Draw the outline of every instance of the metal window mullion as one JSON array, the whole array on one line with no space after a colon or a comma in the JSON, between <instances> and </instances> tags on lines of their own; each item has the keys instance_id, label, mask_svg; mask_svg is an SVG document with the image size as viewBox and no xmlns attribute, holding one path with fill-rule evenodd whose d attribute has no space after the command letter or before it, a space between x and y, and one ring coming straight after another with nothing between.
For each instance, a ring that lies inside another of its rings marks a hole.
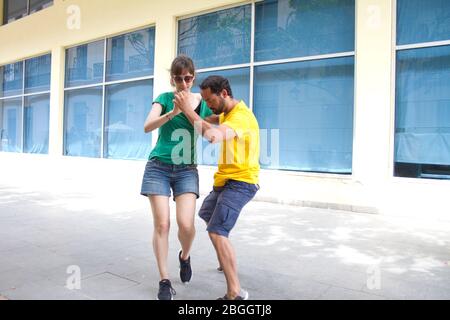
<instances>
[{"instance_id":1,"label":"metal window mullion","mask_svg":"<svg viewBox=\"0 0 450 320\"><path fill-rule=\"evenodd\" d=\"M251 6L251 33L250 54L250 63L249 96L249 102L248 100L250 110L254 110L253 102L254 90L254 66L255 44L255 30L256 32L255 23L256 5L254 1Z\"/></svg>"},{"instance_id":2,"label":"metal window mullion","mask_svg":"<svg viewBox=\"0 0 450 320\"><path fill-rule=\"evenodd\" d=\"M245 63L243 64L227 65L225 66L215 67L198 69L197 71L198 73L214 71L219 71L236 69L248 67L250 66L250 63Z\"/></svg>"},{"instance_id":3,"label":"metal window mullion","mask_svg":"<svg viewBox=\"0 0 450 320\"><path fill-rule=\"evenodd\" d=\"M428 48L442 46L450 45L450 40L444 40L442 41L435 41L418 43L403 45L398 45L396 46L396 50L404 50L413 49Z\"/></svg>"},{"instance_id":4,"label":"metal window mullion","mask_svg":"<svg viewBox=\"0 0 450 320\"><path fill-rule=\"evenodd\" d=\"M21 152L24 153L24 149L25 131L25 106L25 79L26 73L25 75L26 64L26 60L25 60L21 63L23 63L23 70L22 89L22 111L21 124L22 128L21 147Z\"/></svg>"},{"instance_id":5,"label":"metal window mullion","mask_svg":"<svg viewBox=\"0 0 450 320\"><path fill-rule=\"evenodd\" d=\"M25 97L37 95L48 94L49 94L52 92L49 90L45 91L42 91L31 93L24 94Z\"/></svg>"},{"instance_id":6,"label":"metal window mullion","mask_svg":"<svg viewBox=\"0 0 450 320\"><path fill-rule=\"evenodd\" d=\"M271 60L258 62L254 62L254 65L257 66L270 65L287 63L296 62L311 61L328 59L346 57L350 57L355 55L355 51L349 51L347 52L343 52L339 53L329 54L310 56L291 58L285 59Z\"/></svg>"},{"instance_id":7,"label":"metal window mullion","mask_svg":"<svg viewBox=\"0 0 450 320\"><path fill-rule=\"evenodd\" d=\"M104 136L105 116L105 104L106 86L105 82L106 82L106 67L107 59L107 38L105 38L104 41L104 64L103 77L102 90L102 94L101 123L101 139L100 158L104 158L104 147L105 149L104 142Z\"/></svg>"},{"instance_id":8,"label":"metal window mullion","mask_svg":"<svg viewBox=\"0 0 450 320\"><path fill-rule=\"evenodd\" d=\"M111 81L105 82L105 85L121 84L125 83L138 81L147 80L153 79L155 77L152 75L150 76L145 76L136 78L124 79Z\"/></svg>"}]
</instances>

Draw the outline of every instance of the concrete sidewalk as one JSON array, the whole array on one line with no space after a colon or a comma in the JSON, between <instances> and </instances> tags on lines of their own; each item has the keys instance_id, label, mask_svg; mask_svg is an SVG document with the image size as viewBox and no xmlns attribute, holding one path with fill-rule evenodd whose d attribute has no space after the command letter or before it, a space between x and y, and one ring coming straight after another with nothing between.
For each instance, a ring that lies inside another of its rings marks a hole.
<instances>
[{"instance_id":1,"label":"concrete sidewalk","mask_svg":"<svg viewBox=\"0 0 450 320\"><path fill-rule=\"evenodd\" d=\"M106 169L107 175L87 169L77 173L67 167L21 166L0 170L0 298L13 299L155 299L158 287L158 273L152 250L152 222L148 200L138 194L140 169L135 178L130 176L130 172L114 172L114 166ZM291 206L254 201L245 207L231 236L238 258L240 279L243 287L249 291L251 299L450 299L450 222L425 218L390 217L334 210ZM216 271L217 261L202 221L196 217L197 235L192 253L193 279L187 286L179 281L177 254L179 247L177 239L175 218L172 209L169 261L172 282L177 293L174 299L214 299L225 294L224 275ZM76 281L79 274L81 279L79 289ZM203 196L196 205L201 205Z\"/></svg>"}]
</instances>

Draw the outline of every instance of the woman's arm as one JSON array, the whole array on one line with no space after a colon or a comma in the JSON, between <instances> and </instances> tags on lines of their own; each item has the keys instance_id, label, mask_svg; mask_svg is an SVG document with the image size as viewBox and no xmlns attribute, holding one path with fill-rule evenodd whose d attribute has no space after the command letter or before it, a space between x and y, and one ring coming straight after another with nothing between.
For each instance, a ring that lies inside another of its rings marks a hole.
<instances>
[{"instance_id":1,"label":"woman's arm","mask_svg":"<svg viewBox=\"0 0 450 320\"><path fill-rule=\"evenodd\" d=\"M160 127L164 124L171 120L174 117L181 112L176 106L172 111L171 111L161 116L162 108L161 104L157 103L154 103L151 110L148 115L146 120L144 124L144 132L147 133L152 131Z\"/></svg>"},{"instance_id":2,"label":"woman's arm","mask_svg":"<svg viewBox=\"0 0 450 320\"><path fill-rule=\"evenodd\" d=\"M219 124L219 120L220 116L218 115L213 114L209 116L204 119L207 122L211 124L219 125L217 124Z\"/></svg>"}]
</instances>

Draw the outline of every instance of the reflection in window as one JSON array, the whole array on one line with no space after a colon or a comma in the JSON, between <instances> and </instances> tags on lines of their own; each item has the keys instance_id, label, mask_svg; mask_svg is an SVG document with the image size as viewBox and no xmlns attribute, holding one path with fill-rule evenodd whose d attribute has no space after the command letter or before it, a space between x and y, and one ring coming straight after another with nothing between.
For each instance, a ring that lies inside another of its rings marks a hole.
<instances>
[{"instance_id":1,"label":"reflection in window","mask_svg":"<svg viewBox=\"0 0 450 320\"><path fill-rule=\"evenodd\" d=\"M397 0L397 44L400 45L418 43L446 40L450 39L450 1L446 0Z\"/></svg>"},{"instance_id":2,"label":"reflection in window","mask_svg":"<svg viewBox=\"0 0 450 320\"><path fill-rule=\"evenodd\" d=\"M352 161L353 115L354 57L342 58L264 66L255 68L255 105L254 112L259 122L260 128L269 129L279 129L279 163L262 164L263 167L278 169L339 173L351 173ZM272 146L272 151L277 146Z\"/></svg>"},{"instance_id":3,"label":"reflection in window","mask_svg":"<svg viewBox=\"0 0 450 320\"><path fill-rule=\"evenodd\" d=\"M450 54L450 46L443 46L409 50L402 50L397 52L397 75L395 147L395 175L400 176L413 177L440 178L445 177L450 179Z\"/></svg>"},{"instance_id":4,"label":"reflection in window","mask_svg":"<svg viewBox=\"0 0 450 320\"><path fill-rule=\"evenodd\" d=\"M154 45L155 29L151 28L145 30L134 32L108 39L107 42L107 60L106 81L110 81L148 76L153 74L154 58Z\"/></svg>"},{"instance_id":5,"label":"reflection in window","mask_svg":"<svg viewBox=\"0 0 450 320\"><path fill-rule=\"evenodd\" d=\"M29 153L48 154L49 126L49 110L50 94L42 94L44 95L25 96L24 113L25 111L24 124L24 152Z\"/></svg>"},{"instance_id":6,"label":"reflection in window","mask_svg":"<svg viewBox=\"0 0 450 320\"><path fill-rule=\"evenodd\" d=\"M143 123L149 112L152 101L153 84L153 80L143 80L143 81L109 85L106 90L106 102L105 106L106 110L105 121L105 158L128 159L143 159L147 157L151 150L151 134L145 134L143 130Z\"/></svg>"},{"instance_id":7,"label":"reflection in window","mask_svg":"<svg viewBox=\"0 0 450 320\"><path fill-rule=\"evenodd\" d=\"M21 95L23 92L23 62L17 62L0 67L0 97L3 97Z\"/></svg>"},{"instance_id":8,"label":"reflection in window","mask_svg":"<svg viewBox=\"0 0 450 320\"><path fill-rule=\"evenodd\" d=\"M84 85L100 83L103 79L104 41L103 40L71 48L66 50L66 80L65 78L66 87L80 86Z\"/></svg>"},{"instance_id":9,"label":"reflection in window","mask_svg":"<svg viewBox=\"0 0 450 320\"><path fill-rule=\"evenodd\" d=\"M29 93L46 91L50 90L50 81L51 59L51 54L46 55L30 59L25 62L25 93Z\"/></svg>"},{"instance_id":10,"label":"reflection in window","mask_svg":"<svg viewBox=\"0 0 450 320\"><path fill-rule=\"evenodd\" d=\"M284 0L267 0L256 4L255 58L256 61L271 60L344 52L354 51L355 9L355 0L298 0L294 1Z\"/></svg>"},{"instance_id":11,"label":"reflection in window","mask_svg":"<svg viewBox=\"0 0 450 320\"><path fill-rule=\"evenodd\" d=\"M65 121L64 125L65 129L64 154L71 156L100 157L102 106L102 88L99 87L81 89L66 91L65 96Z\"/></svg>"},{"instance_id":12,"label":"reflection in window","mask_svg":"<svg viewBox=\"0 0 450 320\"><path fill-rule=\"evenodd\" d=\"M1 116L0 131L1 140L0 151L11 152L21 152L22 148L22 98L14 98L12 99L0 100L0 112Z\"/></svg>"},{"instance_id":13,"label":"reflection in window","mask_svg":"<svg viewBox=\"0 0 450 320\"><path fill-rule=\"evenodd\" d=\"M250 62L251 19L251 5L247 5L185 19L179 21L178 34L178 52L189 56L193 59L197 69L245 63Z\"/></svg>"}]
</instances>

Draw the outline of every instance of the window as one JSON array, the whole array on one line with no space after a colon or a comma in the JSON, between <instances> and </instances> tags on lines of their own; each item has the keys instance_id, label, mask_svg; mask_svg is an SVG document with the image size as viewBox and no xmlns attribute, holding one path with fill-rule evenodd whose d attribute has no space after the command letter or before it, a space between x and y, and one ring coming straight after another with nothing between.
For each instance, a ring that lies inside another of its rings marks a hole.
<instances>
[{"instance_id":1,"label":"window","mask_svg":"<svg viewBox=\"0 0 450 320\"><path fill-rule=\"evenodd\" d=\"M400 177L450 179L450 2L443 0L433 0L425 2L416 0L397 0L397 43L396 66L396 105L395 130L394 175Z\"/></svg>"},{"instance_id":2,"label":"window","mask_svg":"<svg viewBox=\"0 0 450 320\"><path fill-rule=\"evenodd\" d=\"M151 106L153 93L154 47L155 28L145 29L71 48L66 50L65 106L64 127L64 155L103 158L128 159L143 159L149 154L151 146L151 135L143 133L143 125Z\"/></svg>"},{"instance_id":3,"label":"window","mask_svg":"<svg viewBox=\"0 0 450 320\"><path fill-rule=\"evenodd\" d=\"M18 152L48 154L49 123L50 85L50 78L51 56L48 54L19 62L14 63L0 67L0 136L1 140L0 151L11 152Z\"/></svg>"},{"instance_id":4,"label":"window","mask_svg":"<svg viewBox=\"0 0 450 320\"><path fill-rule=\"evenodd\" d=\"M250 67L251 25L251 4L181 20L178 24L178 51L191 57L194 61L197 71L196 83L200 84L206 77L212 74L219 74L229 79L233 91L233 95L249 104L250 92ZM208 165L217 165L219 145L210 145L205 139L200 136L197 145L197 163ZM197 86L193 91L200 92Z\"/></svg>"},{"instance_id":5,"label":"window","mask_svg":"<svg viewBox=\"0 0 450 320\"><path fill-rule=\"evenodd\" d=\"M259 122L261 133L261 164L262 168L346 174L352 173L352 161L354 82L355 1L351 0L267 0L181 20L178 24L178 51L192 57L198 69L197 84L212 73L228 77L236 99L243 99L253 111ZM199 156L210 155L210 148L208 152L197 150ZM272 152L279 155L278 159L264 156ZM278 137L278 141L272 141L273 137ZM203 141L204 149L207 144Z\"/></svg>"},{"instance_id":6,"label":"window","mask_svg":"<svg viewBox=\"0 0 450 320\"><path fill-rule=\"evenodd\" d=\"M4 24L6 24L14 21L33 13L48 7L53 4L53 0L4 0L4 15L3 20Z\"/></svg>"}]
</instances>

